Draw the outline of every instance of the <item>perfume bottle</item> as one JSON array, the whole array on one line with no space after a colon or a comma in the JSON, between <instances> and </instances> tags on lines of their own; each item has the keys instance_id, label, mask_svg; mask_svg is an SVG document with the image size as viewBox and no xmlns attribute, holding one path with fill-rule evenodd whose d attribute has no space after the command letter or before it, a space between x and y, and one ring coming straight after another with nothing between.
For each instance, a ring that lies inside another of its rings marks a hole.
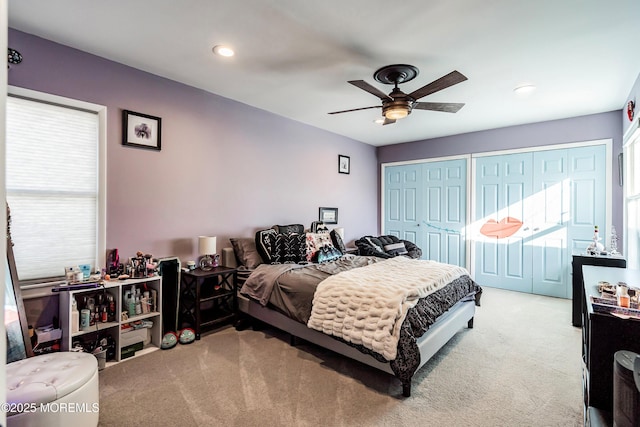
<instances>
[{"instance_id":1,"label":"perfume bottle","mask_svg":"<svg viewBox=\"0 0 640 427\"><path fill-rule=\"evenodd\" d=\"M620 254L617 249L618 242L618 238L615 226L612 226L610 240L611 238L610 245L610 254L613 255L618 255Z\"/></svg>"}]
</instances>

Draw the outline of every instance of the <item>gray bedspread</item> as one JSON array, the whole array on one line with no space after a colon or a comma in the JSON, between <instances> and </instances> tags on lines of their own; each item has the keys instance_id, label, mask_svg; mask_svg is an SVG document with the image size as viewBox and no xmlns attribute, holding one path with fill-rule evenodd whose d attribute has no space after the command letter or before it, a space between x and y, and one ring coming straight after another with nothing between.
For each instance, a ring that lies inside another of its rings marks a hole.
<instances>
[{"instance_id":1,"label":"gray bedspread","mask_svg":"<svg viewBox=\"0 0 640 427\"><path fill-rule=\"evenodd\" d=\"M273 265L261 264L252 272L241 289L241 293L258 301L264 306L269 305L277 309L289 317L302 323L306 324L310 316L313 297L317 285L323 280L331 275L344 271L382 261L385 259L369 256L363 256L346 255L334 261L321 264L279 264Z\"/></svg>"},{"instance_id":2,"label":"gray bedspread","mask_svg":"<svg viewBox=\"0 0 640 427\"><path fill-rule=\"evenodd\" d=\"M306 325L310 316L314 293L318 284L328 276L384 260L376 257L346 255L337 260L322 264L313 264L301 265L295 264L261 265L256 268L247 279L241 289L241 293L258 301L264 306L269 306ZM443 288L420 300L417 305L409 310L401 329L397 358L389 363L394 373L404 384L408 383L420 364L420 356L417 341L439 317L462 299L475 298L476 305L479 305L482 290L468 275L453 281ZM352 344L336 338L383 362L387 362L382 356L362 346Z\"/></svg>"}]
</instances>

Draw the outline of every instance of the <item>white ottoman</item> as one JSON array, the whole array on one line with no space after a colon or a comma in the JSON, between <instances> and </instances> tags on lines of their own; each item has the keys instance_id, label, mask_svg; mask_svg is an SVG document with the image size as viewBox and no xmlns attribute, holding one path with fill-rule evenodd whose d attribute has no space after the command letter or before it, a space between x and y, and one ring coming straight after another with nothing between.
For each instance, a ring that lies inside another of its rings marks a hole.
<instances>
[{"instance_id":1,"label":"white ottoman","mask_svg":"<svg viewBox=\"0 0 640 427\"><path fill-rule=\"evenodd\" d=\"M73 352L59 352L25 359L11 363L6 366L7 402L8 406L7 427L32 426L97 426L99 418L98 366L96 358L92 354Z\"/></svg>"}]
</instances>

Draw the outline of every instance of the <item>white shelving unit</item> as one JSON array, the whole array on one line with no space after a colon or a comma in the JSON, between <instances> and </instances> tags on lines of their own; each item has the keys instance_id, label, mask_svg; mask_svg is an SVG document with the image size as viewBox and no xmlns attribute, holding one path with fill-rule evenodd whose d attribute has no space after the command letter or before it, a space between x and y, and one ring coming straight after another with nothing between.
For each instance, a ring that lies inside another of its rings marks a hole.
<instances>
[{"instance_id":1,"label":"white shelving unit","mask_svg":"<svg viewBox=\"0 0 640 427\"><path fill-rule=\"evenodd\" d=\"M123 332L122 327L126 324L144 320L152 321L154 325L150 328L150 343L146 344L142 350L138 350L133 357L137 357L159 349L162 338L162 279L159 275L153 277L105 281L103 286L95 288L60 292L59 308L60 322L62 330L61 346L63 351L67 351L73 347L74 340L80 339L86 335L102 332L108 333L115 340L115 360L107 361L107 366L120 362L122 358L121 351L124 346L121 339ZM115 321L107 322L97 322L85 331L81 329L72 333L72 301L75 297L80 307L83 297L95 295L104 292L113 296L115 304ZM155 311L138 315L122 320L122 313L127 311L124 305L126 292L134 286L142 291L154 289L156 293Z\"/></svg>"}]
</instances>

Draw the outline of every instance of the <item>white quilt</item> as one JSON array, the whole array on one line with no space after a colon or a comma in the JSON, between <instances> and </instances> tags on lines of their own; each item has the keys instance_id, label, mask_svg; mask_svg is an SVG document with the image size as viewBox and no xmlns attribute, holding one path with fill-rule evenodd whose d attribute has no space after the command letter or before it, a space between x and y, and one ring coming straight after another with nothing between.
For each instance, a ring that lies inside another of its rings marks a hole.
<instances>
[{"instance_id":1,"label":"white quilt","mask_svg":"<svg viewBox=\"0 0 640 427\"><path fill-rule=\"evenodd\" d=\"M470 275L465 268L431 261L410 259L405 257L395 257L381 262L347 271L328 277L319 284L314 295L311 316L308 322L308 327L339 337L349 342L362 345L380 354L387 360L394 360L396 356L401 326L409 309L417 304L418 300L440 289L450 282L464 275Z\"/></svg>"}]
</instances>

